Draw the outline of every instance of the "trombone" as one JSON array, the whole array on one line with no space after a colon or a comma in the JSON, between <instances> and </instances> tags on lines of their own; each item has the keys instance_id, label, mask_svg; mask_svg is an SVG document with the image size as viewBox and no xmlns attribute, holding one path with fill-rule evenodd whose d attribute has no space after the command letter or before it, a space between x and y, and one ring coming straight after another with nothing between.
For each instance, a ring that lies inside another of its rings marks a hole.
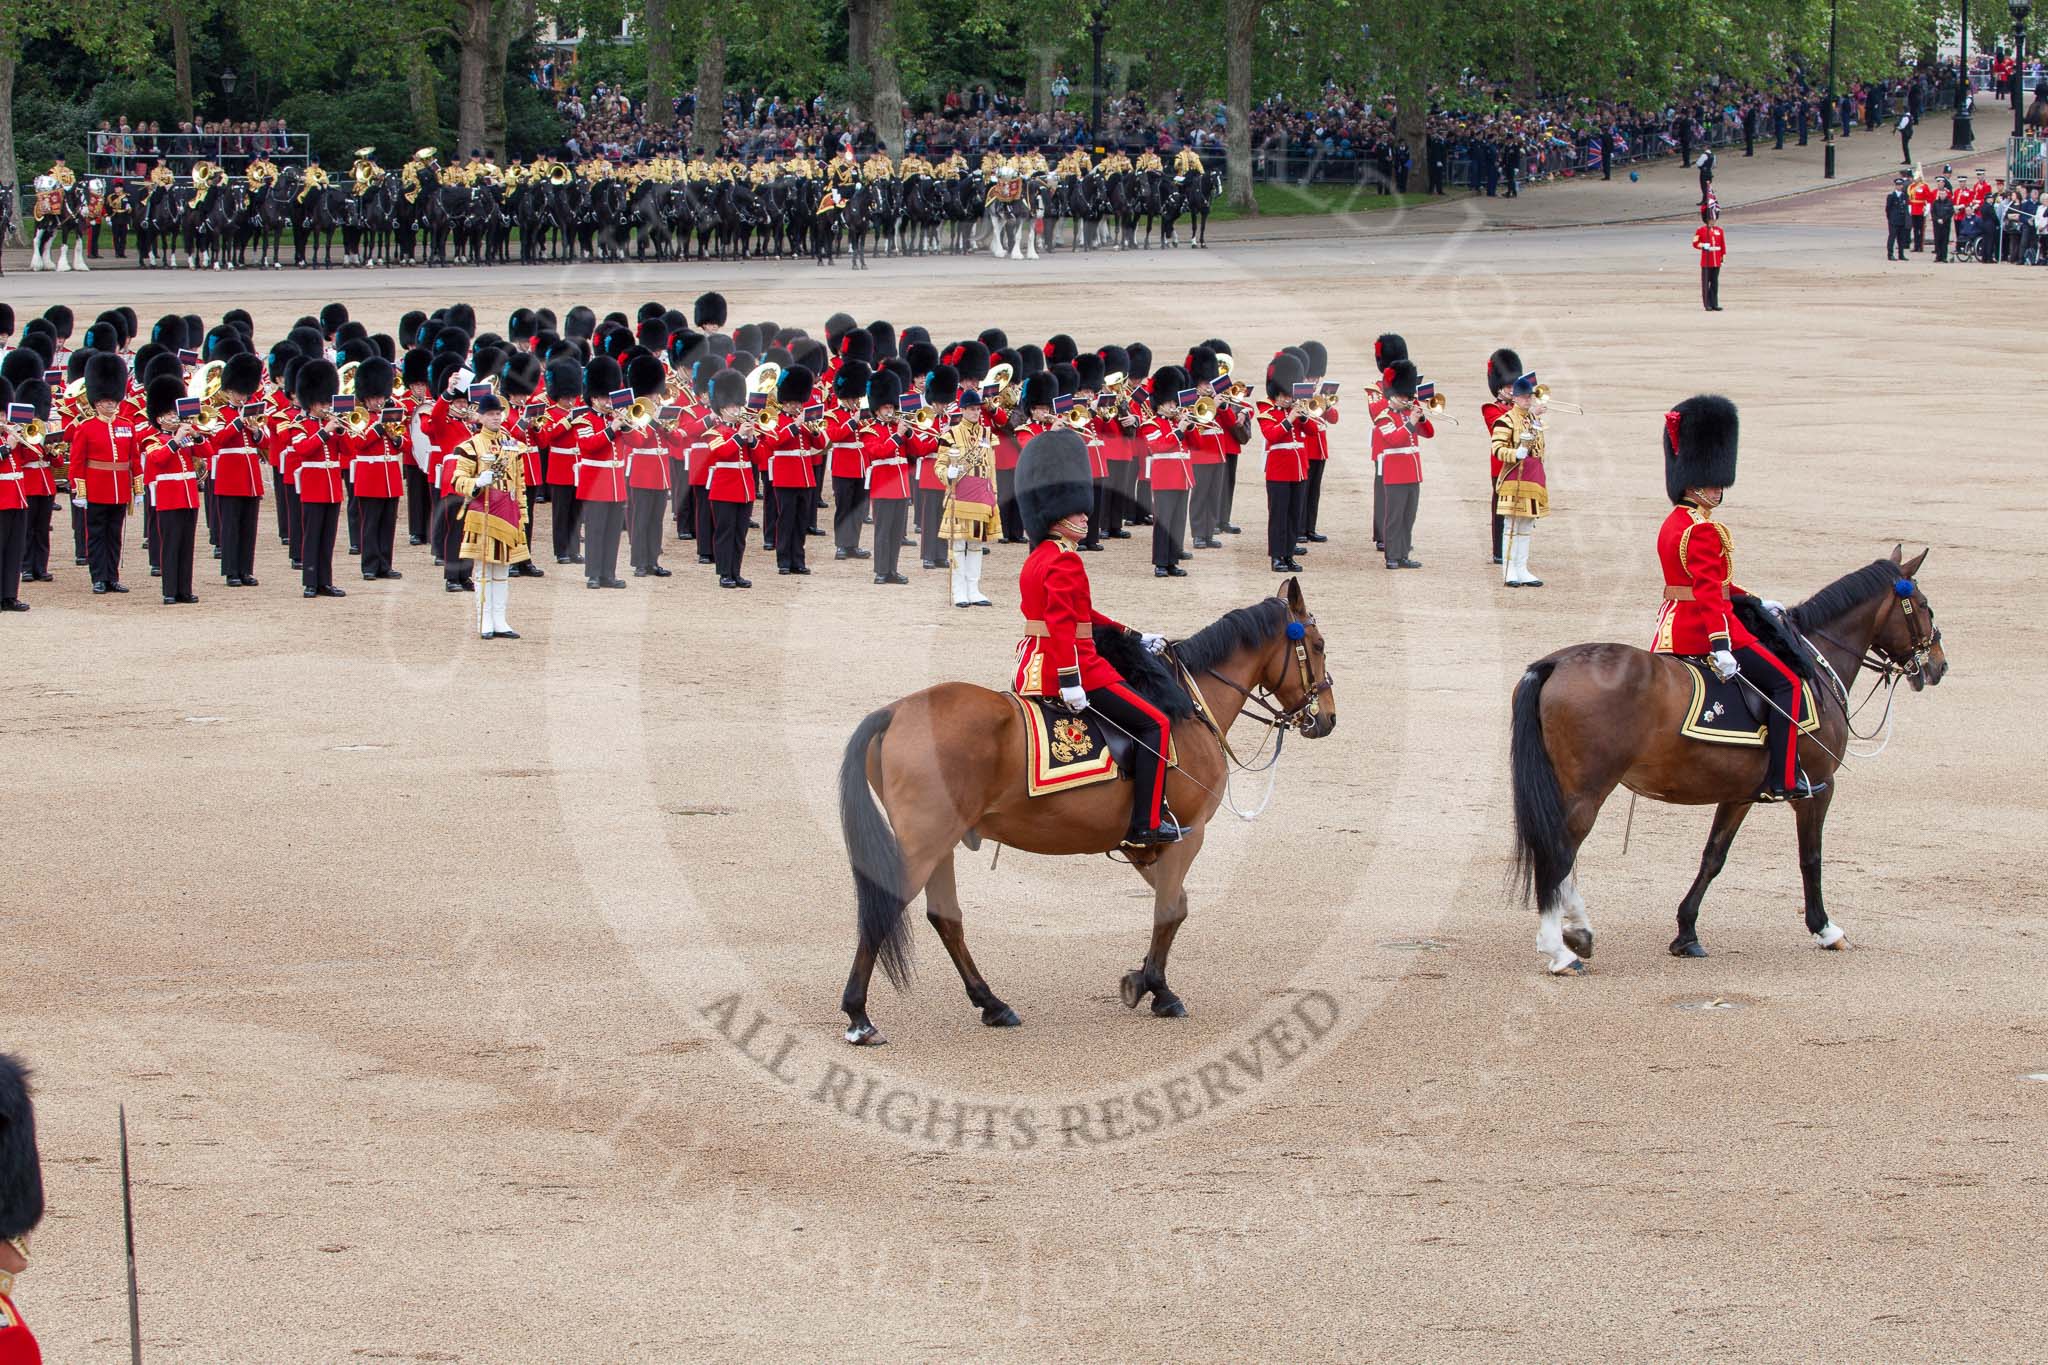
<instances>
[{"instance_id":1,"label":"trombone","mask_svg":"<svg viewBox=\"0 0 2048 1365\"><path fill-rule=\"evenodd\" d=\"M1444 421L1453 426L1463 425L1459 419L1447 410L1447 401L1442 393L1434 393L1420 404L1432 422Z\"/></svg>"},{"instance_id":2,"label":"trombone","mask_svg":"<svg viewBox=\"0 0 2048 1365\"><path fill-rule=\"evenodd\" d=\"M1531 398L1547 407L1572 415L1585 415L1585 410L1582 405L1553 398L1548 384L1537 384Z\"/></svg>"}]
</instances>

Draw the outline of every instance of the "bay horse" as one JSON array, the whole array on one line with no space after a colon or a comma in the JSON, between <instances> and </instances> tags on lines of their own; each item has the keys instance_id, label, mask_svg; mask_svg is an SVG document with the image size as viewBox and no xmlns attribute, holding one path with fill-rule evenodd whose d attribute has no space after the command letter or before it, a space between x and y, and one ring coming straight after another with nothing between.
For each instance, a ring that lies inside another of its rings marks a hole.
<instances>
[{"instance_id":1,"label":"bay horse","mask_svg":"<svg viewBox=\"0 0 2048 1365\"><path fill-rule=\"evenodd\" d=\"M1618 784L1655 801L1717 807L1698 872L1677 913L1678 933L1668 950L1677 957L1705 957L1696 932L1697 911L1765 777L1764 750L1686 740L1679 731L1693 701L1692 667L1673 657L1619 644L1591 643L1569 647L1530 664L1513 693L1511 754L1517 882L1539 913L1537 944L1552 975L1576 975L1593 953L1592 927L1576 882L1576 857L1605 800ZM1832 778L1850 735L1847 693L1865 666L1879 673L1879 687L1903 678L1915 691L1940 682L1948 666L1931 608L1914 581L1927 552L1903 563L1901 548L1839 579L1786 613L1778 629L1758 610L1768 646L1796 670L1794 635L1805 637L1824 664L1811 669L1819 728L1799 740L1799 763L1815 783ZM1804 892L1805 925L1821 948L1841 949L1847 941L1824 907L1822 895L1822 830L1836 787L1793 804Z\"/></svg>"},{"instance_id":2,"label":"bay horse","mask_svg":"<svg viewBox=\"0 0 2048 1365\"><path fill-rule=\"evenodd\" d=\"M912 973L905 907L922 891L928 918L957 968L970 1002L988 1027L1016 1026L1019 1018L987 985L967 949L953 866L954 845L978 848L983 838L1040 855L1089 855L1116 852L1128 827L1133 797L1124 781L1104 782L1049 796L1027 796L1027 737L1018 702L1001 692L951 681L898 700L864 717L847 744L840 772L840 819L857 892L857 948L842 1000L849 1044L874 1045L884 1041L867 1013L868 988L878 960L892 984L906 988ZM1128 639L1098 634L1096 644L1128 680L1170 715L1176 764L1168 773L1167 800L1187 835L1174 845L1125 851L1153 890L1154 914L1150 946L1142 965L1122 977L1119 994L1128 1008L1150 995L1154 1016L1179 1017L1187 1012L1166 981L1167 956L1188 909L1184 881L1220 803L1233 760L1222 738L1248 703L1260 707L1266 724L1316 739L1332 732L1337 714L1321 631L1305 606L1297 579L1287 579L1281 595L1235 611L1171 648L1168 655L1191 675L1215 728L1202 719L1170 673Z\"/></svg>"}]
</instances>

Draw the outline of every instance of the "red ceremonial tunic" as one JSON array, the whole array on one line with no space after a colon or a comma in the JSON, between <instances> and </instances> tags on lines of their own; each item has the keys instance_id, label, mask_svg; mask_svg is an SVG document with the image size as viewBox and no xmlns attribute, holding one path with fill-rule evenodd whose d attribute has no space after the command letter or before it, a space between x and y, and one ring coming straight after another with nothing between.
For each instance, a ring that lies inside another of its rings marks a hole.
<instances>
[{"instance_id":1,"label":"red ceremonial tunic","mask_svg":"<svg viewBox=\"0 0 2048 1365\"><path fill-rule=\"evenodd\" d=\"M24 475L18 486L24 497L55 496L55 462L51 457L47 443L42 446L32 446L17 440L12 452L14 461L12 468Z\"/></svg>"},{"instance_id":2,"label":"red ceremonial tunic","mask_svg":"<svg viewBox=\"0 0 2048 1365\"><path fill-rule=\"evenodd\" d=\"M1726 254L1726 239L1724 230L1717 225L1706 224L1696 229L1692 244L1699 252L1701 267L1718 267L1722 265Z\"/></svg>"},{"instance_id":3,"label":"red ceremonial tunic","mask_svg":"<svg viewBox=\"0 0 2048 1365\"><path fill-rule=\"evenodd\" d=\"M815 454L824 447L825 436L808 428L793 414L785 413L780 417L775 434L761 443L765 449L770 485L778 489L809 489L817 486Z\"/></svg>"},{"instance_id":4,"label":"red ceremonial tunic","mask_svg":"<svg viewBox=\"0 0 2048 1365\"><path fill-rule=\"evenodd\" d=\"M651 428L643 430L622 432L615 440L614 448L626 462L628 487L647 490L666 490L670 485L670 476L668 450L663 434Z\"/></svg>"},{"instance_id":5,"label":"red ceremonial tunic","mask_svg":"<svg viewBox=\"0 0 2048 1365\"><path fill-rule=\"evenodd\" d=\"M205 461L216 495L242 497L261 497L263 493L261 435L247 423L237 417L203 440L196 450L198 457Z\"/></svg>"},{"instance_id":6,"label":"red ceremonial tunic","mask_svg":"<svg viewBox=\"0 0 2048 1365\"><path fill-rule=\"evenodd\" d=\"M826 435L830 475L835 478L863 478L865 471L862 437L858 430L857 412L842 408L828 413L826 417Z\"/></svg>"},{"instance_id":7,"label":"red ceremonial tunic","mask_svg":"<svg viewBox=\"0 0 2048 1365\"><path fill-rule=\"evenodd\" d=\"M296 490L301 502L322 503L338 503L344 501L346 492L337 446L344 433L329 435L321 430L321 423L306 416L296 426L294 435L285 449L281 471Z\"/></svg>"},{"instance_id":8,"label":"red ceremonial tunic","mask_svg":"<svg viewBox=\"0 0 2048 1365\"><path fill-rule=\"evenodd\" d=\"M737 440L734 428L717 423L707 431L704 450L709 469L708 496L712 502L752 503L756 496L756 466L753 454Z\"/></svg>"},{"instance_id":9,"label":"red ceremonial tunic","mask_svg":"<svg viewBox=\"0 0 2048 1365\"><path fill-rule=\"evenodd\" d=\"M1015 470L1025 438L1021 430L1013 435L1009 428L1011 409L990 401L984 405L983 422L995 433L994 466L998 471Z\"/></svg>"},{"instance_id":10,"label":"red ceremonial tunic","mask_svg":"<svg viewBox=\"0 0 2048 1365\"><path fill-rule=\"evenodd\" d=\"M576 423L578 455L575 467L577 498L582 501L621 502L626 501L625 461L619 457L601 415L587 411Z\"/></svg>"},{"instance_id":11,"label":"red ceremonial tunic","mask_svg":"<svg viewBox=\"0 0 2048 1365\"><path fill-rule=\"evenodd\" d=\"M1433 437L1433 426L1426 416L1420 416L1420 409L1411 408L1407 414L1416 424L1412 427L1390 408L1383 408L1373 423L1373 451L1384 483L1390 485L1419 484L1422 480L1419 439Z\"/></svg>"},{"instance_id":12,"label":"red ceremonial tunic","mask_svg":"<svg viewBox=\"0 0 2048 1365\"><path fill-rule=\"evenodd\" d=\"M1513 405L1495 400L1490 400L1482 404L1482 424L1488 432L1491 432L1494 422ZM1504 464L1499 457L1498 452L1493 452L1489 441L1490 476L1497 485Z\"/></svg>"},{"instance_id":13,"label":"red ceremonial tunic","mask_svg":"<svg viewBox=\"0 0 2048 1365\"><path fill-rule=\"evenodd\" d=\"M1033 547L1020 572L1020 604L1028 632L1020 642L1013 690L1020 695L1056 697L1064 685L1095 689L1124 681L1118 671L1098 655L1093 637L1095 630L1123 630L1121 624L1093 609L1088 577L1083 557L1053 536Z\"/></svg>"},{"instance_id":14,"label":"red ceremonial tunic","mask_svg":"<svg viewBox=\"0 0 2048 1365\"><path fill-rule=\"evenodd\" d=\"M350 481L358 498L394 499L404 494L401 457L397 448L384 433L380 426L372 426L358 436L343 432L333 438L332 444L348 470Z\"/></svg>"},{"instance_id":15,"label":"red ceremonial tunic","mask_svg":"<svg viewBox=\"0 0 2048 1365\"><path fill-rule=\"evenodd\" d=\"M1660 527L1657 545L1665 592L1652 648L1658 652L1701 656L1719 648L1735 649L1756 643L1754 637L1730 609L1729 594L1743 591L1732 583L1732 538L1726 525L1713 520L1711 512L1689 504L1674 507Z\"/></svg>"},{"instance_id":16,"label":"red ceremonial tunic","mask_svg":"<svg viewBox=\"0 0 2048 1365\"><path fill-rule=\"evenodd\" d=\"M1340 415L1334 401L1320 415L1310 414L1304 432L1304 448L1310 462L1326 461L1329 456L1328 428L1338 422Z\"/></svg>"},{"instance_id":17,"label":"red ceremonial tunic","mask_svg":"<svg viewBox=\"0 0 2048 1365\"><path fill-rule=\"evenodd\" d=\"M34 1335L23 1320L8 1294L0 1291L0 1365L41 1365L43 1358Z\"/></svg>"},{"instance_id":18,"label":"red ceremonial tunic","mask_svg":"<svg viewBox=\"0 0 2048 1365\"><path fill-rule=\"evenodd\" d=\"M160 512L197 509L201 502L195 446L176 446L160 433L152 432L142 437L140 443L144 453L144 477L150 506Z\"/></svg>"},{"instance_id":19,"label":"red ceremonial tunic","mask_svg":"<svg viewBox=\"0 0 2048 1365\"><path fill-rule=\"evenodd\" d=\"M73 423L68 432L70 448L69 467L74 496L82 488L89 504L124 504L131 500L135 476L141 471L137 442L141 423L125 414L110 421L92 416Z\"/></svg>"},{"instance_id":20,"label":"red ceremonial tunic","mask_svg":"<svg viewBox=\"0 0 2048 1365\"><path fill-rule=\"evenodd\" d=\"M1112 419L1094 415L1082 431L1088 452L1091 480L1102 480L1108 477L1112 450L1122 442L1122 434Z\"/></svg>"},{"instance_id":21,"label":"red ceremonial tunic","mask_svg":"<svg viewBox=\"0 0 2048 1365\"><path fill-rule=\"evenodd\" d=\"M0 449L0 511L25 510L27 506L26 476L21 468L23 455L34 448L11 441L8 446Z\"/></svg>"},{"instance_id":22,"label":"red ceremonial tunic","mask_svg":"<svg viewBox=\"0 0 2048 1365\"><path fill-rule=\"evenodd\" d=\"M1193 488L1193 463L1182 442L1180 434L1167 419L1155 416L1140 427L1139 436L1147 452L1143 473L1155 491L1185 491Z\"/></svg>"},{"instance_id":23,"label":"red ceremonial tunic","mask_svg":"<svg viewBox=\"0 0 2048 1365\"><path fill-rule=\"evenodd\" d=\"M876 426L863 436L863 456L866 466L864 475L870 500L902 500L911 497L912 479L904 441Z\"/></svg>"},{"instance_id":24,"label":"red ceremonial tunic","mask_svg":"<svg viewBox=\"0 0 2048 1365\"><path fill-rule=\"evenodd\" d=\"M558 402L550 402L540 421L535 441L543 453L545 470L545 481L549 486L572 487L576 484L576 469L579 447L576 421L570 417L570 408Z\"/></svg>"},{"instance_id":25,"label":"red ceremonial tunic","mask_svg":"<svg viewBox=\"0 0 2048 1365\"><path fill-rule=\"evenodd\" d=\"M1269 482L1301 482L1308 478L1308 464L1303 428L1308 419L1304 416L1290 415L1283 409L1271 403L1260 403L1257 416L1266 454L1264 478Z\"/></svg>"}]
</instances>

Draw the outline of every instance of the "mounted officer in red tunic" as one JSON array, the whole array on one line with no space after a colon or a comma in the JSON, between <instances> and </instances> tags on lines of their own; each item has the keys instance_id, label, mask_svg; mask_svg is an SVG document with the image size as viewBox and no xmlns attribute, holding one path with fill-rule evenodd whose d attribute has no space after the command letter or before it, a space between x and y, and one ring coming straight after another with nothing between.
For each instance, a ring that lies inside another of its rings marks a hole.
<instances>
[{"instance_id":1,"label":"mounted officer in red tunic","mask_svg":"<svg viewBox=\"0 0 2048 1365\"><path fill-rule=\"evenodd\" d=\"M1061 427L1033 437L1019 456L1016 485L1020 517L1032 547L1020 574L1020 606L1027 622L1013 686L1020 696L1059 697L1075 712L1092 708L1136 741L1132 762L1136 802L1126 845L1143 846L1176 843L1184 832L1164 807L1169 723L1165 715L1130 688L1118 671L1096 652L1095 630L1121 631L1126 627L1093 609L1085 560L1074 548L1085 536L1094 493L1085 441L1072 429ZM1145 634L1141 643L1156 654L1165 648L1162 636Z\"/></svg>"},{"instance_id":2,"label":"mounted officer in red tunic","mask_svg":"<svg viewBox=\"0 0 2048 1365\"><path fill-rule=\"evenodd\" d=\"M1685 656L1710 656L1715 673L1724 681L1740 675L1769 701L1765 709L1767 768L1757 800L1804 800L1826 790L1826 782L1811 783L1797 766L1797 724L1805 720L1803 690L1793 670L1757 640L1733 609L1730 595L1745 595L1732 581L1732 534L1713 517L1736 473L1738 422L1735 406L1724 397L1705 395L1686 399L1665 415L1663 442L1667 494L1674 506L1659 530L1658 553L1665 583L1653 650Z\"/></svg>"},{"instance_id":3,"label":"mounted officer in red tunic","mask_svg":"<svg viewBox=\"0 0 2048 1365\"><path fill-rule=\"evenodd\" d=\"M17 1059L0 1053L0 1365L40 1365L42 1356L35 1338L12 1301L14 1278L29 1264L29 1235L43 1217L45 1204L27 1071Z\"/></svg>"}]
</instances>

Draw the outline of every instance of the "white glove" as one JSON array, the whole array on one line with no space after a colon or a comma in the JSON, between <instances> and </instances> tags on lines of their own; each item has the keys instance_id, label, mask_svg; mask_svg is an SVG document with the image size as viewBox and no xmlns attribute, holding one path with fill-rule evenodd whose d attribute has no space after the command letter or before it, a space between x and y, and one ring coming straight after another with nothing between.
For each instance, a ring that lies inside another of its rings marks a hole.
<instances>
[{"instance_id":1,"label":"white glove","mask_svg":"<svg viewBox=\"0 0 2048 1365\"><path fill-rule=\"evenodd\" d=\"M1079 712L1088 708L1087 693L1083 687L1076 685L1062 688L1060 693L1062 701L1070 711Z\"/></svg>"},{"instance_id":2,"label":"white glove","mask_svg":"<svg viewBox=\"0 0 2048 1365\"><path fill-rule=\"evenodd\" d=\"M1783 616L1785 609L1782 604L1769 600L1763 600L1761 604L1765 611L1772 616Z\"/></svg>"},{"instance_id":3,"label":"white glove","mask_svg":"<svg viewBox=\"0 0 2048 1365\"><path fill-rule=\"evenodd\" d=\"M494 481L496 472L487 470L474 478L472 487L483 488L490 486Z\"/></svg>"},{"instance_id":4,"label":"white glove","mask_svg":"<svg viewBox=\"0 0 2048 1365\"><path fill-rule=\"evenodd\" d=\"M945 470L944 476L947 481L955 481L960 477L961 471L960 467L956 465L948 465Z\"/></svg>"},{"instance_id":5,"label":"white glove","mask_svg":"<svg viewBox=\"0 0 2048 1365\"><path fill-rule=\"evenodd\" d=\"M71 501L71 505L76 508L84 508L88 506L88 501L86 497L82 495L74 495Z\"/></svg>"},{"instance_id":6,"label":"white glove","mask_svg":"<svg viewBox=\"0 0 2048 1365\"><path fill-rule=\"evenodd\" d=\"M1715 650L1711 656L1716 673L1720 680L1724 682L1731 680L1739 674L1740 668L1736 658L1730 650L1724 648Z\"/></svg>"},{"instance_id":7,"label":"white glove","mask_svg":"<svg viewBox=\"0 0 2048 1365\"><path fill-rule=\"evenodd\" d=\"M1163 635L1152 633L1143 633L1140 638L1141 645L1149 653L1156 655L1163 654L1167 645L1166 639Z\"/></svg>"}]
</instances>

